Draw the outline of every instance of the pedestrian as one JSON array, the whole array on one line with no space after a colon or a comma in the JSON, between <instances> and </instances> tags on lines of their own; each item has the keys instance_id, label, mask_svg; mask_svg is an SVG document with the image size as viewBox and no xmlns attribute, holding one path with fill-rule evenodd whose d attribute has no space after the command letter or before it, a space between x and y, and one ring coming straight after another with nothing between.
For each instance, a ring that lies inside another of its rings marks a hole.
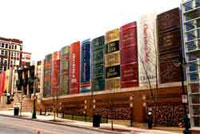
<instances>
[{"instance_id":1,"label":"pedestrian","mask_svg":"<svg viewBox=\"0 0 200 134\"><path fill-rule=\"evenodd\" d=\"M41 134L40 129L39 131L38 129L37 134Z\"/></svg>"},{"instance_id":2,"label":"pedestrian","mask_svg":"<svg viewBox=\"0 0 200 134\"><path fill-rule=\"evenodd\" d=\"M150 107L147 113L147 118L148 128L151 129L152 129L153 120L152 113L152 109Z\"/></svg>"},{"instance_id":3,"label":"pedestrian","mask_svg":"<svg viewBox=\"0 0 200 134\"><path fill-rule=\"evenodd\" d=\"M10 104L10 93L8 92L6 93L7 99L7 104Z\"/></svg>"}]
</instances>

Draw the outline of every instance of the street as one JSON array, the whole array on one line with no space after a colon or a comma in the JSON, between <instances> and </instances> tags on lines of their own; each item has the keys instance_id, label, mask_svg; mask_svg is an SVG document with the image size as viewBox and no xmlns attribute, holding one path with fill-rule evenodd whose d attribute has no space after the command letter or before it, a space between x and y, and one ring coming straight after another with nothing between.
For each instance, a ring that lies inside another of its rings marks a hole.
<instances>
[{"instance_id":1,"label":"street","mask_svg":"<svg viewBox=\"0 0 200 134\"><path fill-rule=\"evenodd\" d=\"M94 131L87 129L76 128L74 127L64 126L51 124L40 122L33 121L29 120L26 120L14 118L4 117L0 116L0 134L102 134L105 132L100 132Z\"/></svg>"}]
</instances>

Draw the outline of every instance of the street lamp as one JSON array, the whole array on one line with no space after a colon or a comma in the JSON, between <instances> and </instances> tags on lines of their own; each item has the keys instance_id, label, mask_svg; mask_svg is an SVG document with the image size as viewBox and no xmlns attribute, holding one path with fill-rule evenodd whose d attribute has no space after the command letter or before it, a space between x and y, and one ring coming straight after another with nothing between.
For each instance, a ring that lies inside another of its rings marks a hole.
<instances>
[{"instance_id":1,"label":"street lamp","mask_svg":"<svg viewBox=\"0 0 200 134\"><path fill-rule=\"evenodd\" d=\"M130 126L133 127L133 96L131 96L129 97L130 103Z\"/></svg>"},{"instance_id":2,"label":"street lamp","mask_svg":"<svg viewBox=\"0 0 200 134\"><path fill-rule=\"evenodd\" d=\"M87 100L84 100L84 105L85 103L84 107L84 111L85 119L85 123L87 120Z\"/></svg>"},{"instance_id":3,"label":"street lamp","mask_svg":"<svg viewBox=\"0 0 200 134\"><path fill-rule=\"evenodd\" d=\"M29 76L28 75L29 79L29 91L31 86L32 88L33 86L33 108L32 119L36 119L36 96L37 98L36 93L36 85L39 83L37 83L39 80L39 78L35 76L34 71L35 67L34 69L34 66L30 66L29 69L29 74L28 72Z\"/></svg>"},{"instance_id":4,"label":"street lamp","mask_svg":"<svg viewBox=\"0 0 200 134\"><path fill-rule=\"evenodd\" d=\"M24 85L23 87L24 83L24 78L23 69L21 68L17 68L17 79L16 84L18 92L19 91L21 91L21 96L19 97L20 99L20 117L22 114L22 105L24 97L23 95L24 91Z\"/></svg>"},{"instance_id":5,"label":"street lamp","mask_svg":"<svg viewBox=\"0 0 200 134\"><path fill-rule=\"evenodd\" d=\"M34 93L33 100L34 98L33 105L33 109L32 118L34 119L38 118L36 116L36 98L37 100L36 92L36 88L38 83L36 83L40 80L38 79L40 78L34 77L33 81L34 85L34 91L33 89Z\"/></svg>"},{"instance_id":6,"label":"street lamp","mask_svg":"<svg viewBox=\"0 0 200 134\"><path fill-rule=\"evenodd\" d=\"M96 100L94 98L93 101L93 114L94 116L96 105L95 104Z\"/></svg>"},{"instance_id":7,"label":"street lamp","mask_svg":"<svg viewBox=\"0 0 200 134\"><path fill-rule=\"evenodd\" d=\"M60 104L60 109L62 113L62 118L64 118L64 107L62 103L63 102L58 103Z\"/></svg>"},{"instance_id":8,"label":"street lamp","mask_svg":"<svg viewBox=\"0 0 200 134\"><path fill-rule=\"evenodd\" d=\"M184 66L186 63L185 64L185 59L183 57L182 53L180 53L179 62L178 64L180 68L181 76L182 93L182 102L184 113L183 122L184 120L184 125L185 129L183 130L183 134L192 134L190 128L190 119L188 118L187 111L187 100L188 100L187 96L187 92L185 91L184 80Z\"/></svg>"},{"instance_id":9,"label":"street lamp","mask_svg":"<svg viewBox=\"0 0 200 134\"><path fill-rule=\"evenodd\" d=\"M187 111L187 106L186 108L187 104L187 94L185 90L184 83L184 67L183 69L184 60L181 54L180 59L180 66L181 76L182 90L182 101L184 112L184 120L185 130L182 132L185 134L191 134L191 131L189 130L190 128L190 119L188 118Z\"/></svg>"}]
</instances>

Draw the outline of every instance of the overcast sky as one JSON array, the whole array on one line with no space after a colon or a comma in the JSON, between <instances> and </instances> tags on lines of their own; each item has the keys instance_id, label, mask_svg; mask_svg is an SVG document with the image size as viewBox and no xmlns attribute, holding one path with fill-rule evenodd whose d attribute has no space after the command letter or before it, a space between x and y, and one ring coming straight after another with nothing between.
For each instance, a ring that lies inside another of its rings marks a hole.
<instances>
[{"instance_id":1,"label":"overcast sky","mask_svg":"<svg viewBox=\"0 0 200 134\"><path fill-rule=\"evenodd\" d=\"M16 38L22 40L24 45L24 50L32 53L32 60L38 60L43 59L45 55L61 49L61 47L68 45L78 40L83 41L84 39L93 38L105 34L106 31L119 27L125 24L139 19L140 16L151 12L160 13L176 7L179 7L181 0L0 0L0 13L1 17L0 22L0 36L7 38Z\"/></svg>"}]
</instances>

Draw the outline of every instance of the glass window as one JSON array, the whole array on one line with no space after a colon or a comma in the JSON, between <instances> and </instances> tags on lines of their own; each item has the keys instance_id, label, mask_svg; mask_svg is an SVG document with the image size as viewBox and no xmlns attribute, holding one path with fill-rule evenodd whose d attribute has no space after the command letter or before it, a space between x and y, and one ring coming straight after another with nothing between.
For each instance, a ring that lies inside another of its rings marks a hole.
<instances>
[{"instance_id":1,"label":"glass window","mask_svg":"<svg viewBox=\"0 0 200 134\"><path fill-rule=\"evenodd\" d=\"M5 56L9 55L8 54L7 50L6 52L5 50Z\"/></svg>"},{"instance_id":2,"label":"glass window","mask_svg":"<svg viewBox=\"0 0 200 134\"><path fill-rule=\"evenodd\" d=\"M185 25L186 27L186 31L187 31L191 30L195 28L194 21L189 21L191 22L187 22Z\"/></svg>"},{"instance_id":3,"label":"glass window","mask_svg":"<svg viewBox=\"0 0 200 134\"><path fill-rule=\"evenodd\" d=\"M190 1L184 4L185 10L186 11L193 9L192 8L192 1Z\"/></svg>"},{"instance_id":4,"label":"glass window","mask_svg":"<svg viewBox=\"0 0 200 134\"><path fill-rule=\"evenodd\" d=\"M200 41L198 40L197 44L196 44L199 50L200 48Z\"/></svg>"},{"instance_id":5,"label":"glass window","mask_svg":"<svg viewBox=\"0 0 200 134\"><path fill-rule=\"evenodd\" d=\"M196 19L196 24L197 28L200 27L200 19L198 19L197 21Z\"/></svg>"},{"instance_id":6,"label":"glass window","mask_svg":"<svg viewBox=\"0 0 200 134\"><path fill-rule=\"evenodd\" d=\"M5 44L5 48L8 48L8 44Z\"/></svg>"},{"instance_id":7,"label":"glass window","mask_svg":"<svg viewBox=\"0 0 200 134\"><path fill-rule=\"evenodd\" d=\"M194 122L194 126L196 127L200 127L200 117L195 117L193 118Z\"/></svg>"},{"instance_id":8,"label":"glass window","mask_svg":"<svg viewBox=\"0 0 200 134\"><path fill-rule=\"evenodd\" d=\"M188 59L189 61L193 61L197 59L195 55L189 55Z\"/></svg>"},{"instance_id":9,"label":"glass window","mask_svg":"<svg viewBox=\"0 0 200 134\"><path fill-rule=\"evenodd\" d=\"M190 74L190 79L191 81L195 81L199 80L199 78L198 74Z\"/></svg>"},{"instance_id":10,"label":"glass window","mask_svg":"<svg viewBox=\"0 0 200 134\"><path fill-rule=\"evenodd\" d=\"M193 105L192 107L193 111L192 109L193 112L193 115L200 115L200 105Z\"/></svg>"},{"instance_id":11,"label":"glass window","mask_svg":"<svg viewBox=\"0 0 200 134\"><path fill-rule=\"evenodd\" d=\"M196 49L196 46L194 41L191 41L186 43L187 49L189 51Z\"/></svg>"},{"instance_id":12,"label":"glass window","mask_svg":"<svg viewBox=\"0 0 200 134\"><path fill-rule=\"evenodd\" d=\"M189 66L189 71L196 71L198 69L196 65L193 64Z\"/></svg>"},{"instance_id":13,"label":"glass window","mask_svg":"<svg viewBox=\"0 0 200 134\"><path fill-rule=\"evenodd\" d=\"M200 104L200 94L191 94L192 104Z\"/></svg>"},{"instance_id":14,"label":"glass window","mask_svg":"<svg viewBox=\"0 0 200 134\"><path fill-rule=\"evenodd\" d=\"M198 29L197 32L198 38L200 38L200 29Z\"/></svg>"},{"instance_id":15,"label":"glass window","mask_svg":"<svg viewBox=\"0 0 200 134\"><path fill-rule=\"evenodd\" d=\"M187 37L187 39L188 41L193 40L196 38L194 31L193 31L186 33Z\"/></svg>"},{"instance_id":16,"label":"glass window","mask_svg":"<svg viewBox=\"0 0 200 134\"><path fill-rule=\"evenodd\" d=\"M200 48L200 40L198 40L196 44L196 47Z\"/></svg>"},{"instance_id":17,"label":"glass window","mask_svg":"<svg viewBox=\"0 0 200 134\"><path fill-rule=\"evenodd\" d=\"M4 55L4 50L2 50L1 53L1 55Z\"/></svg>"},{"instance_id":18,"label":"glass window","mask_svg":"<svg viewBox=\"0 0 200 134\"><path fill-rule=\"evenodd\" d=\"M192 84L191 87L191 92L194 93L200 93L200 85L198 84Z\"/></svg>"},{"instance_id":19,"label":"glass window","mask_svg":"<svg viewBox=\"0 0 200 134\"><path fill-rule=\"evenodd\" d=\"M196 7L199 7L200 5L200 0L196 0L195 3Z\"/></svg>"},{"instance_id":20,"label":"glass window","mask_svg":"<svg viewBox=\"0 0 200 134\"><path fill-rule=\"evenodd\" d=\"M4 43L2 43L2 47L4 47Z\"/></svg>"},{"instance_id":21,"label":"glass window","mask_svg":"<svg viewBox=\"0 0 200 134\"><path fill-rule=\"evenodd\" d=\"M200 9L199 9L186 13L185 18L186 16L186 20L189 20L194 19L200 17Z\"/></svg>"}]
</instances>

